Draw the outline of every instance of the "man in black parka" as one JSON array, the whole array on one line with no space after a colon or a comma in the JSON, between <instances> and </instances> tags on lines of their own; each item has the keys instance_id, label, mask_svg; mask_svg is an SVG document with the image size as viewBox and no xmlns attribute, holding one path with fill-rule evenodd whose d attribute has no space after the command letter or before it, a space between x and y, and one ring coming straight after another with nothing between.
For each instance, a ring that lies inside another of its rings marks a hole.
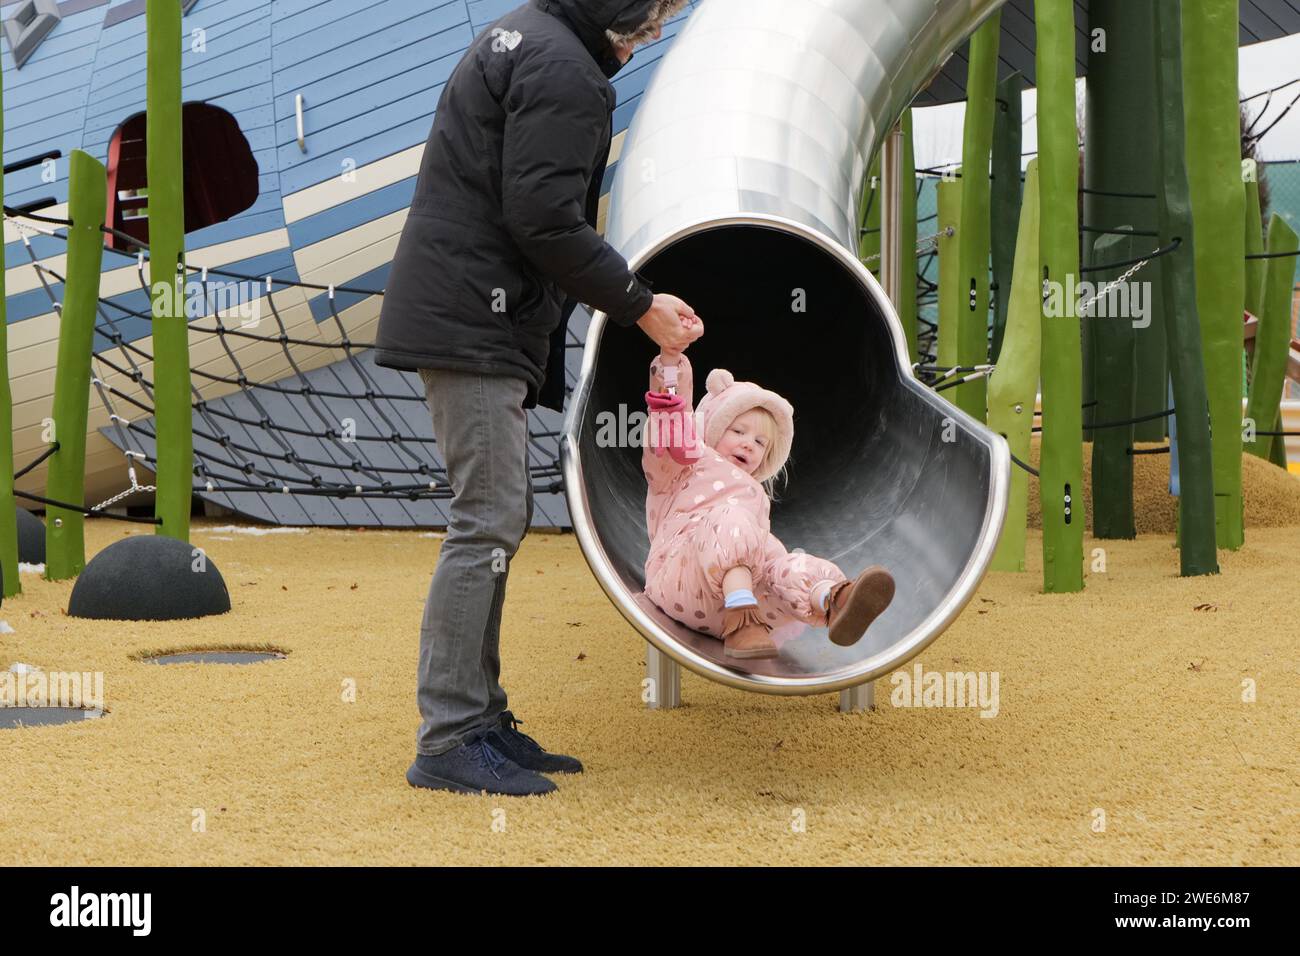
<instances>
[{"instance_id":1,"label":"man in black parka","mask_svg":"<svg viewBox=\"0 0 1300 956\"><path fill-rule=\"evenodd\" d=\"M530 0L483 29L466 52L441 93L408 216L394 259L377 331L376 362L387 367L420 371L452 492L448 529L427 598L421 630L418 701L422 720L408 782L433 789L516 794L546 793L556 786L540 773L581 771L576 759L547 752L517 728L500 684L499 631L509 564L532 518L525 410L539 405L562 411L565 394L565 342L568 317L579 302L604 312L615 325L638 326L661 348L682 349L703 332L703 324L684 301L652 291L594 229L616 98L609 79L630 59L634 45L657 38L664 21L685 6L685 0Z\"/></svg>"}]
</instances>

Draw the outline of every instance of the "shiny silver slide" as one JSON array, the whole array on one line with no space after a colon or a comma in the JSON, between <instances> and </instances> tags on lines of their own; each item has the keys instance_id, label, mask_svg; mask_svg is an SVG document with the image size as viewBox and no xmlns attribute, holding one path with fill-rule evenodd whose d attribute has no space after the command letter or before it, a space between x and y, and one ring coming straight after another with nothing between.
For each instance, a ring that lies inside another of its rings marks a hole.
<instances>
[{"instance_id":1,"label":"shiny silver slide","mask_svg":"<svg viewBox=\"0 0 1300 956\"><path fill-rule=\"evenodd\" d=\"M832 646L820 628L785 643L777 660L736 661L723 657L721 641L678 625L642 594L647 541L641 448L597 444L597 415L641 412L654 345L640 330L612 326L597 312L589 330L579 381L565 420L562 455L569 509L584 554L609 598L658 653L711 679L742 689L779 694L841 692L888 673L926 648L969 602L992 557L1005 515L1010 463L1006 442L914 379L897 313L858 258L855 215L867 163L889 129L952 52L1001 0L704 0L662 61L629 130L612 187L606 237L656 289L682 296L704 320L706 333L690 350L699 402L708 370L720 366L788 397L795 410L795 435L787 485L772 506L772 530L788 547L835 560L850 577L871 563L887 566L898 581L895 601L861 641L848 649Z\"/></svg>"}]
</instances>

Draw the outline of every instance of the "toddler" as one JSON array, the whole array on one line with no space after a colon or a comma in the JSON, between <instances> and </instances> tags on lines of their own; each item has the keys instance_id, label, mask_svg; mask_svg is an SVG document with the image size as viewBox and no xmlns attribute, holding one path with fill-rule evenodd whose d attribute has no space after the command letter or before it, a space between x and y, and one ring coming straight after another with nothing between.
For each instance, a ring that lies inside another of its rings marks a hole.
<instances>
[{"instance_id":1,"label":"toddler","mask_svg":"<svg viewBox=\"0 0 1300 956\"><path fill-rule=\"evenodd\" d=\"M707 377L707 394L696 413L692 410L693 382L691 364L683 353L664 350L652 362L646 399L650 417L642 462L648 484L647 525L651 544L645 570L646 595L675 620L723 641L725 657L768 658L779 654L771 630L794 621L829 627L831 641L842 646L854 644L894 597L894 580L882 567L870 567L852 582L833 562L805 553L789 553L769 529L772 477L783 471L793 440L793 409L784 398L751 382L737 382L727 369L714 369Z\"/></svg>"}]
</instances>

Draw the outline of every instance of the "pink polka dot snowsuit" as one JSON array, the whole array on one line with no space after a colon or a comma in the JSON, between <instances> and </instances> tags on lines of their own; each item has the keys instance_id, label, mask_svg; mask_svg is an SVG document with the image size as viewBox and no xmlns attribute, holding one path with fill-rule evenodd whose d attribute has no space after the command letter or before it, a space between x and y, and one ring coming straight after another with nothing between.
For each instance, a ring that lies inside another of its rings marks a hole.
<instances>
[{"instance_id":1,"label":"pink polka dot snowsuit","mask_svg":"<svg viewBox=\"0 0 1300 956\"><path fill-rule=\"evenodd\" d=\"M790 553L770 530L770 500L762 483L722 457L694 434L685 436L690 462L682 465L669 453L657 454L648 427L642 462L648 485L646 518L651 543L645 570L646 595L671 617L693 629L720 638L724 613L723 576L732 567L743 566L751 571L760 617L775 630L796 621L813 626L825 626L824 612L812 605L812 589L822 581L843 582L847 576L832 562L804 553ZM679 364L677 392L685 401L684 413L694 419L693 378L689 360L682 354ZM651 362L650 390L657 393L665 389L659 356Z\"/></svg>"}]
</instances>

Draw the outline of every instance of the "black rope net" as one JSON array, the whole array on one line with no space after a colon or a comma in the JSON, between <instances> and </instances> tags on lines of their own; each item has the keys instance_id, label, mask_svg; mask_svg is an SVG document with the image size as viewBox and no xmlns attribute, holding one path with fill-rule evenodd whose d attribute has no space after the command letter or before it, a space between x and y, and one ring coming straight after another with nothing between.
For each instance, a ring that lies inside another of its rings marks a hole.
<instances>
[{"instance_id":1,"label":"black rope net","mask_svg":"<svg viewBox=\"0 0 1300 956\"><path fill-rule=\"evenodd\" d=\"M321 285L270 276L253 276L222 269L187 268L183 287L197 283L203 314L187 323L191 338L191 379L195 494L237 512L298 524L440 526L448 524L444 503L452 497L418 377L377 368L368 354L374 343L353 339L339 311L337 295L382 296L383 290ZM88 514L105 514L155 487L139 483L137 464L157 470L152 354L124 326L134 320L151 321L151 315L102 296L97 303L91 385L108 418L107 436L126 456L127 488L93 506L67 505ZM553 501L549 510L538 497L562 494L558 412L532 408L528 413L528 466L535 498L535 523L568 527L567 510ZM41 261L29 240L32 233L67 239L54 229L69 222L21 212L53 229L21 221L16 210L5 210L19 230L31 264L56 314L62 310L55 288L65 277ZM250 322L248 316L223 316L216 282L229 279L256 289L257 306L267 313ZM107 253L134 260L138 287L151 299L144 246L134 238L106 227L102 230L132 244L135 254L106 246ZM329 315L317 324L305 292L324 293ZM580 313L570 323L568 348L581 350L583 343L576 330ZM575 370L565 368L567 392L576 385ZM299 505L295 514L285 515L286 495ZM51 448L24 473L53 453Z\"/></svg>"},{"instance_id":2,"label":"black rope net","mask_svg":"<svg viewBox=\"0 0 1300 956\"><path fill-rule=\"evenodd\" d=\"M294 523L360 525L446 525L448 519L440 503L453 497L428 423L426 400L412 376L385 373L367 360L374 343L353 340L337 308L337 293L382 297L382 290L327 285L188 266L185 284L197 274L205 324L189 322L189 333L212 336L214 357L191 368L195 494L239 512ZM93 351L91 384L108 416L113 441L127 458L127 489L89 508L23 493L24 498L97 515L155 487L139 483L136 462L156 471L153 382L144 372L154 359L122 329L129 318L151 322L151 316L105 297L98 300L95 333L104 346ZM541 417L550 410L529 409L528 464L534 496L563 495L558 430ZM936 325L918 316L919 361L912 368L921 379L939 392L991 374L995 365L935 366ZM217 307L210 276L256 285L274 323L274 335L242 318L236 326ZM31 263L57 314L62 309L51 283L64 283L64 277L41 262L30 242L31 233L66 239L56 231L23 220L66 228L68 221L5 207L6 214L18 229ZM284 317L293 311L312 315L303 290L324 292L335 337L325 337L314 318L295 324ZM103 226L103 231L137 248L135 254L106 246L106 252L135 260L137 281L148 300L152 293L145 275L146 245L126 234ZM917 249L918 307L935 302L938 287L925 276L938 247ZM1177 249L1177 240L1138 259L1089 267L1098 271L1143 263ZM1173 414L1168 409L1119 422L1087 423L1085 429L1120 427ZM258 364L291 373L271 381L258 381ZM581 350L584 342L570 322L567 348ZM283 496L292 496L302 513L284 516ZM566 394L575 387L576 374L566 361ZM52 447L18 474L25 474L54 452ZM563 517L548 519L561 528L569 525L565 508ZM1013 456L1014 463L1035 476L1036 470ZM434 512L411 506L434 501ZM237 396L248 408L238 411L231 396ZM346 501L360 502L360 509L341 506ZM1160 449L1129 451L1147 455ZM204 387L221 395L204 396ZM299 326L310 331L291 335Z\"/></svg>"}]
</instances>

